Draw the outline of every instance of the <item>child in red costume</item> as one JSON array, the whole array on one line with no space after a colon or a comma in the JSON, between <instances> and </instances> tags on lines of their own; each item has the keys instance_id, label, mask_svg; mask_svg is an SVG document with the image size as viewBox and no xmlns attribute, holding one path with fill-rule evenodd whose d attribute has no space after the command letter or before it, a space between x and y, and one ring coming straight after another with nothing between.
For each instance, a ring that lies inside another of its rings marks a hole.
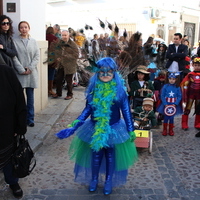
<instances>
[{"instance_id":1,"label":"child in red costume","mask_svg":"<svg viewBox=\"0 0 200 200\"><path fill-rule=\"evenodd\" d=\"M194 127L198 129L200 129L200 112L198 109L197 111L197 106L199 106L200 102L200 57L196 57L194 58L193 59L192 64L194 68L194 71L189 73L183 80L181 83L181 86L183 94L183 102L185 105L184 113L182 116L182 128L183 130L187 130L188 128L188 117L192 107L194 100L195 102L195 118Z\"/></svg>"}]
</instances>

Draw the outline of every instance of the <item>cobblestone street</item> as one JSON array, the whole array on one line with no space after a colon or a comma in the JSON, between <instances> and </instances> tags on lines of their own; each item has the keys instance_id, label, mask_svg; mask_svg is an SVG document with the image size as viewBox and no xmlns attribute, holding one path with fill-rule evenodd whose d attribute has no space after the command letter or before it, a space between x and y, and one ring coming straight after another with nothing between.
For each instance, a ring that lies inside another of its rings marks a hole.
<instances>
[{"instance_id":1,"label":"cobblestone street","mask_svg":"<svg viewBox=\"0 0 200 200\"><path fill-rule=\"evenodd\" d=\"M190 126L188 131L181 130L180 125L181 118L176 118L175 129L175 136L167 136L165 137L161 135L161 129L152 129L153 133L153 148L151 156L148 152L148 149L138 149L139 159L137 163L130 169L127 184L121 187L114 188L112 194L108 196L103 195L103 185L100 185L98 189L95 193L89 193L86 186L80 185L74 182L73 168L74 164L69 158L67 151L73 136L67 139L61 140L57 139L54 134L65 127L77 117L84 107L85 103L83 94L84 88L78 87L74 89L74 99L64 113L53 126L50 132L44 141L43 145L37 151L35 155L37 160L37 165L31 175L25 178L20 180L20 184L24 192L23 200L98 200L106 199L113 200L196 200L200 200L200 138L195 137L197 130L193 128L194 118L192 115L189 122ZM1 188L0 199L5 200L12 200L14 199L6 185L2 183Z\"/></svg>"}]
</instances>

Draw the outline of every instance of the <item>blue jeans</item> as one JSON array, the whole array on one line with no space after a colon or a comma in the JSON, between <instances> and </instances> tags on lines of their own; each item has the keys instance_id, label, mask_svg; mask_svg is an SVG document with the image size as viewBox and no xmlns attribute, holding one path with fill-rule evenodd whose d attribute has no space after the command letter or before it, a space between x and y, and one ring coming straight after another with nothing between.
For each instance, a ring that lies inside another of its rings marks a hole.
<instances>
[{"instance_id":1,"label":"blue jeans","mask_svg":"<svg viewBox=\"0 0 200 200\"><path fill-rule=\"evenodd\" d=\"M6 183L10 185L14 185L14 184L18 183L18 181L19 179L13 176L12 171L12 167L11 160L7 165L3 167L4 178Z\"/></svg>"},{"instance_id":2,"label":"blue jeans","mask_svg":"<svg viewBox=\"0 0 200 200\"><path fill-rule=\"evenodd\" d=\"M27 124L35 123L34 122L34 88L25 88L26 95L27 99Z\"/></svg>"}]
</instances>

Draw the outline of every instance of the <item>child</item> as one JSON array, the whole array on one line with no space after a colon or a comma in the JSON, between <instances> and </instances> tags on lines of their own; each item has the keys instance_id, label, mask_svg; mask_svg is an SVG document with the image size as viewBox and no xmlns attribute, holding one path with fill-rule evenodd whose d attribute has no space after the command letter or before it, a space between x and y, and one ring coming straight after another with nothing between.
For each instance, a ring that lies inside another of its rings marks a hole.
<instances>
[{"instance_id":1,"label":"child","mask_svg":"<svg viewBox=\"0 0 200 200\"><path fill-rule=\"evenodd\" d=\"M134 114L133 112L134 118L134 124L135 128L146 127L156 127L156 119L155 114L153 110L153 108L154 100L151 98L145 98L144 97L142 106L136 107L134 110ZM150 124L149 122L150 120Z\"/></svg>"},{"instance_id":2,"label":"child","mask_svg":"<svg viewBox=\"0 0 200 200\"><path fill-rule=\"evenodd\" d=\"M165 83L166 76L166 72L162 70L162 71L159 72L158 76L154 81L153 85L155 90L154 93L154 98L155 102L154 107L155 105L154 110L155 112L156 110L156 109L159 105L161 100L160 99L160 94L161 90ZM157 119L157 124L160 125L162 124L163 116L163 115L159 113Z\"/></svg>"},{"instance_id":3,"label":"child","mask_svg":"<svg viewBox=\"0 0 200 200\"><path fill-rule=\"evenodd\" d=\"M136 138L131 115L128 98L124 84L123 79L121 79L117 71L117 67L113 59L106 56L97 62L97 71L94 76L90 79L90 83L86 92L86 107L78 118L71 124L71 128L65 129L56 134L61 139L68 137L73 134L76 129L78 129L70 147L70 154L71 158L75 159L75 176L76 181L80 181L86 183L90 182L89 185L89 191L94 192L97 188L99 180L99 173L105 173L104 195L111 194L113 185L123 184L126 182L127 170L137 159L137 153L135 145L132 141ZM124 120L121 118L120 111L122 111ZM90 115L90 119L86 120Z\"/></svg>"},{"instance_id":4,"label":"child","mask_svg":"<svg viewBox=\"0 0 200 200\"><path fill-rule=\"evenodd\" d=\"M142 65L139 65L136 70L135 73L135 78L133 82L131 84L131 88L130 95L133 100L133 109L138 106L141 106L143 98L148 97L149 97L153 96L154 88L152 82L148 79L150 78L149 76L150 72L148 72L146 67Z\"/></svg>"},{"instance_id":5,"label":"child","mask_svg":"<svg viewBox=\"0 0 200 200\"><path fill-rule=\"evenodd\" d=\"M194 71L189 73L183 80L181 83L181 87L183 92L183 101L186 105L184 110L184 114L182 116L182 128L183 130L187 130L188 128L188 117L192 107L194 100L195 102L195 118L194 127L198 129L200 129L200 109L197 109L197 108L200 103L200 57L195 57L194 59L193 57L192 66L194 67Z\"/></svg>"},{"instance_id":6,"label":"child","mask_svg":"<svg viewBox=\"0 0 200 200\"><path fill-rule=\"evenodd\" d=\"M162 114L164 115L164 117L163 130L162 135L166 137L167 133L171 136L175 135L174 134L173 128L174 126L174 116L178 114L182 114L182 108L180 103L182 98L181 90L179 86L178 85L178 79L176 75L176 73L173 73L169 72L168 79L168 83L164 85L161 91L161 103L158 108L157 111ZM169 132L167 132L167 131L168 121L169 123Z\"/></svg>"}]
</instances>

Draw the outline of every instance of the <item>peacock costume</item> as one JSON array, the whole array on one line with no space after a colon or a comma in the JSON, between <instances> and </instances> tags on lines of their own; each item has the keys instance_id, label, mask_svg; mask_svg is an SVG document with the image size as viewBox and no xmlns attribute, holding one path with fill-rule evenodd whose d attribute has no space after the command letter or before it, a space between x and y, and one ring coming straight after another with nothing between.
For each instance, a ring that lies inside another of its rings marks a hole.
<instances>
[{"instance_id":1,"label":"peacock costume","mask_svg":"<svg viewBox=\"0 0 200 200\"><path fill-rule=\"evenodd\" d=\"M90 184L89 191L95 191L98 183L105 176L105 181L104 194L108 194L111 193L112 186L122 185L126 183L127 172L129 167L134 164L137 159L137 153L135 145L131 138L135 139L134 129L128 98L124 84L124 83L117 71L117 67L113 59L107 57L97 61L97 72L91 79L86 92L86 105L80 116L71 124L71 128L65 129L56 134L60 139L68 137L75 131L76 135L73 140L70 146L69 152L71 159L75 160L75 166L74 170L75 176L75 180L82 183ZM109 73L113 73L113 77L111 81L107 82L102 82L99 78L99 73L105 73L102 75L109 76ZM124 119L121 119L121 111L123 116ZM99 177L99 172L103 176ZM86 119L89 117L90 115L90 119Z\"/></svg>"}]
</instances>

